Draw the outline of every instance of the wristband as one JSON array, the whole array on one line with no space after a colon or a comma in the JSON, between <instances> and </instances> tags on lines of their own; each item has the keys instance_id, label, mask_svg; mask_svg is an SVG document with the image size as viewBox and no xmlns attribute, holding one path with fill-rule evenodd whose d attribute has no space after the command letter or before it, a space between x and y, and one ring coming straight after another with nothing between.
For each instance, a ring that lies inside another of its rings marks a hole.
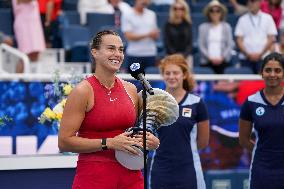
<instances>
[{"instance_id":1,"label":"wristband","mask_svg":"<svg viewBox=\"0 0 284 189\"><path fill-rule=\"evenodd\" d=\"M108 148L106 142L106 138L102 138L101 140L102 150L107 150Z\"/></svg>"}]
</instances>

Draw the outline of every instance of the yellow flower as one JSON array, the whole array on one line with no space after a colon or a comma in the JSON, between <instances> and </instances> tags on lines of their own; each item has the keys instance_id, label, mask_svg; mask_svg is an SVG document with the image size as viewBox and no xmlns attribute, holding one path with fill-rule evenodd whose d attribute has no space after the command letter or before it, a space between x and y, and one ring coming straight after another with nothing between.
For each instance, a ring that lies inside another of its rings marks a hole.
<instances>
[{"instance_id":1,"label":"yellow flower","mask_svg":"<svg viewBox=\"0 0 284 189\"><path fill-rule=\"evenodd\" d=\"M70 84L66 84L66 86L65 84L63 88L64 94L65 95L67 95L65 96L69 95L72 89L72 86Z\"/></svg>"},{"instance_id":2,"label":"yellow flower","mask_svg":"<svg viewBox=\"0 0 284 189\"><path fill-rule=\"evenodd\" d=\"M63 108L64 108L66 103L67 99L63 99L60 103Z\"/></svg>"},{"instance_id":3,"label":"yellow flower","mask_svg":"<svg viewBox=\"0 0 284 189\"><path fill-rule=\"evenodd\" d=\"M59 122L62 118L62 113L57 113L56 116L56 118Z\"/></svg>"},{"instance_id":4,"label":"yellow flower","mask_svg":"<svg viewBox=\"0 0 284 189\"><path fill-rule=\"evenodd\" d=\"M43 113L43 114L46 118L51 119L51 120L56 118L56 115L49 107L45 109Z\"/></svg>"}]
</instances>

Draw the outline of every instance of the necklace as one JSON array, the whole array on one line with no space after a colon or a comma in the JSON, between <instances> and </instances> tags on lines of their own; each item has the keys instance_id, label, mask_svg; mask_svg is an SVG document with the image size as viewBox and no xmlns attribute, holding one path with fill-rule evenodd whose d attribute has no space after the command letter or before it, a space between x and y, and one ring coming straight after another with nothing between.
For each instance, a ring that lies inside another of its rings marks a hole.
<instances>
[{"instance_id":1,"label":"necklace","mask_svg":"<svg viewBox=\"0 0 284 189\"><path fill-rule=\"evenodd\" d=\"M118 98L114 97L116 98L112 98L111 96L112 92L113 87L114 89L116 78L115 81L110 85L112 86L108 87L101 83L99 79L94 75L93 75L99 83L103 89L106 93L109 98L109 101L112 102L116 101Z\"/></svg>"}]
</instances>

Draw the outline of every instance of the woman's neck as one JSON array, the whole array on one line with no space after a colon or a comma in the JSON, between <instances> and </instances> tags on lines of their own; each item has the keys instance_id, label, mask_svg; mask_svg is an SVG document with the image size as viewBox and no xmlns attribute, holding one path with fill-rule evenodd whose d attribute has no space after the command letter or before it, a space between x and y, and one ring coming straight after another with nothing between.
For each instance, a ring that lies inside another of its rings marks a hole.
<instances>
[{"instance_id":1,"label":"woman's neck","mask_svg":"<svg viewBox=\"0 0 284 189\"><path fill-rule=\"evenodd\" d=\"M167 88L166 87L166 91L172 95L176 100L178 103L181 101L186 93L186 92L187 91L182 88L175 89Z\"/></svg>"},{"instance_id":2,"label":"woman's neck","mask_svg":"<svg viewBox=\"0 0 284 189\"><path fill-rule=\"evenodd\" d=\"M273 88L269 87L265 87L263 91L265 95L269 96L282 95L284 94L284 90L283 86L280 86L278 87Z\"/></svg>"},{"instance_id":3,"label":"woman's neck","mask_svg":"<svg viewBox=\"0 0 284 189\"><path fill-rule=\"evenodd\" d=\"M114 85L115 79L115 75L113 74L109 74L100 72L96 72L93 74L101 84L102 85L109 89L113 87Z\"/></svg>"}]
</instances>

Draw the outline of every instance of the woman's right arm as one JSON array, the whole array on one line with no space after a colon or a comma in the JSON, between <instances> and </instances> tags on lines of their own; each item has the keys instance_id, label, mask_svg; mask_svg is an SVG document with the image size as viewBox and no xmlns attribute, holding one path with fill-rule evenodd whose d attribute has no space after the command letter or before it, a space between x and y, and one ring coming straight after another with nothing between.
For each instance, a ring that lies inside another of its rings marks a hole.
<instances>
[{"instance_id":1,"label":"woman's right arm","mask_svg":"<svg viewBox=\"0 0 284 189\"><path fill-rule=\"evenodd\" d=\"M251 140L252 128L252 123L249 121L241 119L239 119L239 142L241 146L247 149L248 149L251 153L253 149L255 144L254 141Z\"/></svg>"},{"instance_id":2,"label":"woman's right arm","mask_svg":"<svg viewBox=\"0 0 284 189\"><path fill-rule=\"evenodd\" d=\"M66 151L80 153L90 153L102 150L101 139L90 139L77 136L77 133L84 119L87 108L88 103L91 103L87 100L93 98L92 90L87 81L84 81L74 88L68 97L64 110L62 118L60 125L58 140L58 146L61 151ZM112 138L107 138L107 145L108 149L119 150L124 151L128 153L135 154L139 154L130 146L139 144L139 142L129 137L131 133L130 132L126 133L123 133Z\"/></svg>"},{"instance_id":3,"label":"woman's right arm","mask_svg":"<svg viewBox=\"0 0 284 189\"><path fill-rule=\"evenodd\" d=\"M76 136L79 129L84 118L88 103L88 98L91 94L90 93L90 89L84 81L73 89L67 99L66 105L65 105L63 114L62 119L60 123L60 127L58 136L59 138L58 144L61 151L67 151L80 153L84 153L93 152L101 150L101 141L98 139L89 139Z\"/></svg>"}]
</instances>

